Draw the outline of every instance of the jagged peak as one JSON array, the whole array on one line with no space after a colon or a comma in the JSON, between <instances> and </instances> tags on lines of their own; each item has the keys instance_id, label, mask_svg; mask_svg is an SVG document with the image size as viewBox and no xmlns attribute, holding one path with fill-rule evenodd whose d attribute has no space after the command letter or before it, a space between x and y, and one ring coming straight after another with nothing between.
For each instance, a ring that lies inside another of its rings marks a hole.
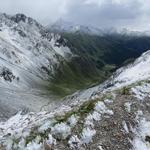
<instances>
[{"instance_id":1,"label":"jagged peak","mask_svg":"<svg viewBox=\"0 0 150 150\"><path fill-rule=\"evenodd\" d=\"M26 14L19 13L15 15L10 17L10 19L16 23L20 23L21 22L26 23L30 25L34 25L38 27L42 27L42 25L32 18L25 15Z\"/></svg>"},{"instance_id":2,"label":"jagged peak","mask_svg":"<svg viewBox=\"0 0 150 150\"><path fill-rule=\"evenodd\" d=\"M19 25L20 23L25 25L34 26L40 29L40 30L44 28L42 25L32 18L25 15L26 14L18 13L14 15L9 15L5 13L0 13L0 22L2 27L3 25L1 24L4 24L10 27L11 26L15 25L13 24L17 24Z\"/></svg>"},{"instance_id":3,"label":"jagged peak","mask_svg":"<svg viewBox=\"0 0 150 150\"><path fill-rule=\"evenodd\" d=\"M26 22L27 17L23 14L18 13L18 14L15 15L11 17L11 21L12 20L17 23L19 23L21 21Z\"/></svg>"}]
</instances>

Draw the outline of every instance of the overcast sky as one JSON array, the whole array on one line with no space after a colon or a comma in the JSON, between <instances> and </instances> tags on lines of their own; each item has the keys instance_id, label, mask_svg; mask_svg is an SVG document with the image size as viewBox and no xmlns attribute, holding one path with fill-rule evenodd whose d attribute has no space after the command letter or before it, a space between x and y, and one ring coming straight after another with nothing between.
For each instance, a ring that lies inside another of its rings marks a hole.
<instances>
[{"instance_id":1,"label":"overcast sky","mask_svg":"<svg viewBox=\"0 0 150 150\"><path fill-rule=\"evenodd\" d=\"M150 26L150 0L0 0L0 12L4 12L9 14L22 13L23 13L36 19L42 23L44 24L48 24L54 22L59 19L61 18L67 21L70 21L79 24L91 25L96 26L102 28L106 27L111 28L111 27L120 28L129 28L132 30L149 30Z\"/></svg>"}]
</instances>

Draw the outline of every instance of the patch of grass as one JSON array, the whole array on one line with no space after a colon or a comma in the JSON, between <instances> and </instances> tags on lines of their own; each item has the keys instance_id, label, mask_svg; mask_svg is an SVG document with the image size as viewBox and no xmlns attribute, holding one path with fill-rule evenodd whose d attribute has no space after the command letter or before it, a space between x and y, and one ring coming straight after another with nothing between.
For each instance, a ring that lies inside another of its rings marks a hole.
<instances>
[{"instance_id":1,"label":"patch of grass","mask_svg":"<svg viewBox=\"0 0 150 150\"><path fill-rule=\"evenodd\" d=\"M41 138L41 141L39 142L43 142L45 140L43 139L48 139L48 136L51 130L50 128L41 133L42 132L38 132L38 127L34 127L36 128L32 129L32 131L31 131L29 136L27 137L26 138L26 145L31 142L38 136L42 137Z\"/></svg>"},{"instance_id":2,"label":"patch of grass","mask_svg":"<svg viewBox=\"0 0 150 150\"><path fill-rule=\"evenodd\" d=\"M93 101L88 101L90 102L86 102L79 108L78 113L82 116L87 114L94 110L95 104L97 102Z\"/></svg>"},{"instance_id":3,"label":"patch of grass","mask_svg":"<svg viewBox=\"0 0 150 150\"><path fill-rule=\"evenodd\" d=\"M78 90L84 89L98 84L102 82L108 77L108 73L106 73L106 69L107 71L106 67L104 72L103 69L101 72L95 69L91 64L91 67L89 62L89 67L87 63L86 65L86 60L81 60L75 59L70 62L63 62L53 78L51 83L49 85L48 90L52 92L53 94L58 96L61 98L62 98L75 92Z\"/></svg>"},{"instance_id":4,"label":"patch of grass","mask_svg":"<svg viewBox=\"0 0 150 150\"><path fill-rule=\"evenodd\" d=\"M68 122L66 121L73 115L77 115L77 112L75 111L69 111L71 112L67 112L65 115L61 116L55 116L56 121L53 125L64 122Z\"/></svg>"},{"instance_id":5,"label":"patch of grass","mask_svg":"<svg viewBox=\"0 0 150 150\"><path fill-rule=\"evenodd\" d=\"M150 83L150 80L141 80L143 81L139 81L130 85L124 87L120 89L120 94L125 95L131 95L131 88L138 86L141 86L146 83Z\"/></svg>"},{"instance_id":6,"label":"patch of grass","mask_svg":"<svg viewBox=\"0 0 150 150\"><path fill-rule=\"evenodd\" d=\"M62 122L66 122L70 116L71 118L72 115L76 115L80 117L81 117L85 115L91 113L89 112L93 111L96 103L97 101L98 103L99 99L94 99L96 100L90 100L92 101L85 102L80 106L78 106L80 107L76 109L66 113L65 115L61 116L55 116L56 122L53 124L61 123Z\"/></svg>"},{"instance_id":7,"label":"patch of grass","mask_svg":"<svg viewBox=\"0 0 150 150\"><path fill-rule=\"evenodd\" d=\"M120 94L123 95L130 95L131 93L130 92L131 88L129 87L124 87L120 90Z\"/></svg>"},{"instance_id":8,"label":"patch of grass","mask_svg":"<svg viewBox=\"0 0 150 150\"><path fill-rule=\"evenodd\" d=\"M113 100L114 99L114 95L113 97L112 93L108 93L104 95L103 98L104 99L108 99Z\"/></svg>"},{"instance_id":9,"label":"patch of grass","mask_svg":"<svg viewBox=\"0 0 150 150\"><path fill-rule=\"evenodd\" d=\"M145 80L146 83L150 84L150 80Z\"/></svg>"}]
</instances>

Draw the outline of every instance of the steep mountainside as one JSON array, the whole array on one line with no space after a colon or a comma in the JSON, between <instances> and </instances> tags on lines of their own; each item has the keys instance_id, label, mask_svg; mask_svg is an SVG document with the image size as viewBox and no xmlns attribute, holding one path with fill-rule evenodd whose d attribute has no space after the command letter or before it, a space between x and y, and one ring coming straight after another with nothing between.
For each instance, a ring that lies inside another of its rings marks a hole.
<instances>
[{"instance_id":1,"label":"steep mountainside","mask_svg":"<svg viewBox=\"0 0 150 150\"><path fill-rule=\"evenodd\" d=\"M55 149L62 150L77 150L75 149L84 150L96 149L103 150L150 150L150 117L149 119L150 111L150 67L150 51L147 51L133 63L125 67L121 68L107 81L95 88L95 87L76 94L69 98L67 104L58 108L54 111L50 112L30 113L23 116L21 112L11 118L6 122L0 123L0 146L2 150L18 149L21 150L34 150L32 149L41 150ZM85 98L81 97L85 94L89 96ZM88 94L92 90L92 94L88 95Z\"/></svg>"},{"instance_id":2,"label":"steep mountainside","mask_svg":"<svg viewBox=\"0 0 150 150\"><path fill-rule=\"evenodd\" d=\"M55 35L46 31L43 27L34 20L25 16L21 14L17 14L16 16L9 16L1 13L0 20L0 43L1 49L0 53L1 59L1 72L2 70L1 76L4 80L12 82L17 86L19 83L23 86L30 86L35 85L31 81L37 78L44 79L48 79L53 76L58 67L60 62L64 60L68 57L72 56L72 54L68 47L61 44L57 41L61 38L59 35ZM19 75L20 71L16 71L22 68L23 75ZM17 79L18 83L16 84L15 83ZM32 80L29 79L32 78Z\"/></svg>"},{"instance_id":3,"label":"steep mountainside","mask_svg":"<svg viewBox=\"0 0 150 150\"><path fill-rule=\"evenodd\" d=\"M0 118L6 118L14 113L20 109L28 109L34 111L40 111L41 107L56 99L51 93L49 89L51 81L54 77L56 72L59 68L61 63L69 61L73 55L69 48L65 44L65 39L62 44L59 41L61 37L60 35L51 33L49 32L42 26L34 20L22 14L18 14L14 16L10 16L5 14L1 14L0 17L0 93L1 97L0 102L0 110L1 114Z\"/></svg>"}]
</instances>

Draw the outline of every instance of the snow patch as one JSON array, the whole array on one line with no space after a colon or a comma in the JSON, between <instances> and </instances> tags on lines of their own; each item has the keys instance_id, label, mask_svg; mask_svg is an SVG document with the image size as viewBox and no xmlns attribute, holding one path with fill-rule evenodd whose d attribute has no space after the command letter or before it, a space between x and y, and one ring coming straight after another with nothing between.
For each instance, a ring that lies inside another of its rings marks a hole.
<instances>
[{"instance_id":1,"label":"snow patch","mask_svg":"<svg viewBox=\"0 0 150 150\"><path fill-rule=\"evenodd\" d=\"M135 138L133 142L134 150L150 150L150 141L148 140L150 137L150 121L146 120L147 119L142 119L140 122L135 134L136 134ZM145 138L147 137L148 139Z\"/></svg>"},{"instance_id":2,"label":"snow patch","mask_svg":"<svg viewBox=\"0 0 150 150\"><path fill-rule=\"evenodd\" d=\"M68 122L70 125L72 127L76 125L78 121L79 117L80 116L74 115L72 115L68 120Z\"/></svg>"},{"instance_id":3,"label":"snow patch","mask_svg":"<svg viewBox=\"0 0 150 150\"><path fill-rule=\"evenodd\" d=\"M70 126L69 126L65 123L61 123L57 124L53 127L51 129L52 134L56 135L58 138L59 136L64 139L69 135L71 134L71 130Z\"/></svg>"},{"instance_id":4,"label":"snow patch","mask_svg":"<svg viewBox=\"0 0 150 150\"><path fill-rule=\"evenodd\" d=\"M44 147L42 143L39 144L39 143L35 141L34 143L34 141L32 142L26 145L28 146L24 149L27 150L44 150Z\"/></svg>"},{"instance_id":5,"label":"snow patch","mask_svg":"<svg viewBox=\"0 0 150 150\"><path fill-rule=\"evenodd\" d=\"M129 133L129 130L127 125L125 121L122 122L123 126L123 127L126 133Z\"/></svg>"},{"instance_id":6,"label":"snow patch","mask_svg":"<svg viewBox=\"0 0 150 150\"><path fill-rule=\"evenodd\" d=\"M130 113L131 111L131 105L133 105L129 102L126 102L124 105L126 110Z\"/></svg>"},{"instance_id":7,"label":"snow patch","mask_svg":"<svg viewBox=\"0 0 150 150\"><path fill-rule=\"evenodd\" d=\"M85 120L85 125L88 126L94 127L94 125L93 121L97 121L101 120L101 114L96 111L92 112L94 113L88 115Z\"/></svg>"},{"instance_id":8,"label":"snow patch","mask_svg":"<svg viewBox=\"0 0 150 150\"><path fill-rule=\"evenodd\" d=\"M46 121L43 125L38 128L39 133L40 132L44 132L46 130L51 127L53 122L49 121Z\"/></svg>"},{"instance_id":9,"label":"snow patch","mask_svg":"<svg viewBox=\"0 0 150 150\"><path fill-rule=\"evenodd\" d=\"M116 87L120 87L129 85L138 81L145 80L149 78L150 78L150 50L146 52L140 57L132 64L126 67L124 67L120 69L116 72L116 76L114 80L115 86Z\"/></svg>"},{"instance_id":10,"label":"snow patch","mask_svg":"<svg viewBox=\"0 0 150 150\"><path fill-rule=\"evenodd\" d=\"M82 132L81 139L84 144L88 144L88 143L92 142L92 139L95 134L96 134L96 130L95 129L91 129L88 127L86 128L84 128Z\"/></svg>"},{"instance_id":11,"label":"snow patch","mask_svg":"<svg viewBox=\"0 0 150 150\"><path fill-rule=\"evenodd\" d=\"M105 102L100 101L96 104L95 109L96 111L102 114L106 114L113 115L113 111L108 109L104 103Z\"/></svg>"},{"instance_id":12,"label":"snow patch","mask_svg":"<svg viewBox=\"0 0 150 150\"><path fill-rule=\"evenodd\" d=\"M53 138L51 134L49 134L48 136L48 140L47 138L46 143L49 145L54 145L52 144L56 145L56 139Z\"/></svg>"},{"instance_id":13,"label":"snow patch","mask_svg":"<svg viewBox=\"0 0 150 150\"><path fill-rule=\"evenodd\" d=\"M134 87L133 89L132 87L132 91L135 95L135 97L136 97L141 100L142 100L147 97L150 97L150 83L143 83L142 85Z\"/></svg>"},{"instance_id":14,"label":"snow patch","mask_svg":"<svg viewBox=\"0 0 150 150\"><path fill-rule=\"evenodd\" d=\"M71 137L68 142L68 143L72 149L73 148L78 149L82 144L82 143L78 137L77 135L75 135L71 136Z\"/></svg>"}]
</instances>

